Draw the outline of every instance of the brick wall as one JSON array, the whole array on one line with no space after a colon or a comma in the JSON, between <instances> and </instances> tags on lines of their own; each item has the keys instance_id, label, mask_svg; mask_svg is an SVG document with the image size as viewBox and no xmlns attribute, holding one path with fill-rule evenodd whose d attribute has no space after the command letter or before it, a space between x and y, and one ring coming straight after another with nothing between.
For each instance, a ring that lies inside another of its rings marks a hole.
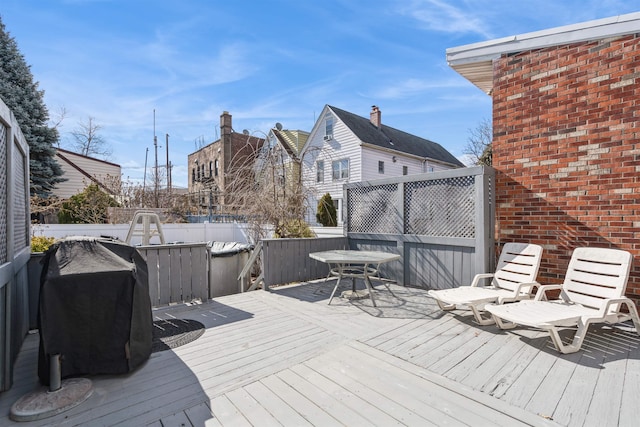
<instances>
[{"instance_id":1,"label":"brick wall","mask_svg":"<svg viewBox=\"0 0 640 427\"><path fill-rule=\"evenodd\" d=\"M539 276L541 282L558 283L562 281L572 250L580 246L614 247L630 251L635 255L627 295L640 302L640 34L555 47L504 56L495 62L493 99L494 119L493 164L497 171L497 242L502 243L513 241L529 241L543 245L545 250Z\"/></svg>"}]
</instances>

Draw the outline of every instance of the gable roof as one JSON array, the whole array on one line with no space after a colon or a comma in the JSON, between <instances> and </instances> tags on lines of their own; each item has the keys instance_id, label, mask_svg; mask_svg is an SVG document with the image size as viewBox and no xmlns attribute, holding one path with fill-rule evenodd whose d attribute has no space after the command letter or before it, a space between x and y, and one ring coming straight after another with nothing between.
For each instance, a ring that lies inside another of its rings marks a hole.
<instances>
[{"instance_id":1,"label":"gable roof","mask_svg":"<svg viewBox=\"0 0 640 427\"><path fill-rule=\"evenodd\" d=\"M291 158L298 159L302 149L306 143L309 136L309 132L298 130L279 130L275 128L271 130L287 153Z\"/></svg>"},{"instance_id":2,"label":"gable roof","mask_svg":"<svg viewBox=\"0 0 640 427\"><path fill-rule=\"evenodd\" d=\"M435 142L410 134L383 124L378 128L368 119L329 105L328 107L362 142L386 149L393 150L462 167L465 165L439 144Z\"/></svg>"},{"instance_id":3,"label":"gable roof","mask_svg":"<svg viewBox=\"0 0 640 427\"><path fill-rule=\"evenodd\" d=\"M636 33L640 25L640 12L601 19L508 37L446 49L446 56L448 64L461 75L489 95L493 88L493 61L502 55L531 50L580 42L596 40Z\"/></svg>"},{"instance_id":4,"label":"gable roof","mask_svg":"<svg viewBox=\"0 0 640 427\"><path fill-rule=\"evenodd\" d=\"M56 157L60 165L65 173L74 170L82 177L86 178L92 183L97 185L106 192L113 195L113 190L109 189L99 178L92 173L86 170L86 166L90 165L94 168L101 164L107 167L113 168L117 168L119 177L121 166L117 164L103 160L87 156L60 148L56 148ZM68 184L74 185L70 182L66 185L66 181L57 185L54 191L60 193L61 189L68 186ZM81 161L84 165L84 166L78 163ZM93 172L95 173L95 168Z\"/></svg>"}]
</instances>

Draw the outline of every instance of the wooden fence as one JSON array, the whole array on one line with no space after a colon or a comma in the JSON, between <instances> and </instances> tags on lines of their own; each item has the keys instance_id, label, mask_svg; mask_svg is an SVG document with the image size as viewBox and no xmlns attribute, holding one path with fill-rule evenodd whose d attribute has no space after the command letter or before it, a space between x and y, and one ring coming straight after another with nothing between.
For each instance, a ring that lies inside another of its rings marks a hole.
<instances>
[{"instance_id":1,"label":"wooden fence","mask_svg":"<svg viewBox=\"0 0 640 427\"><path fill-rule=\"evenodd\" d=\"M265 291L272 285L311 280L328 276L328 265L309 258L308 254L312 252L348 248L348 243L346 237L333 237L329 238L289 239L263 239L263 259L264 287Z\"/></svg>"},{"instance_id":2,"label":"wooden fence","mask_svg":"<svg viewBox=\"0 0 640 427\"><path fill-rule=\"evenodd\" d=\"M344 192L345 205L347 210L346 229L350 249L387 251L401 255L400 262L382 266L381 274L401 284L426 288L446 288L469 284L475 274L492 271L495 265L495 244L494 239L495 211L493 190L495 186L493 169L489 167L470 167L417 175L365 182L346 184Z\"/></svg>"},{"instance_id":3,"label":"wooden fence","mask_svg":"<svg viewBox=\"0 0 640 427\"><path fill-rule=\"evenodd\" d=\"M162 245L141 246L138 249L147 262L151 303L154 307L172 303L189 302L196 300L206 301L209 297L208 276L209 255L206 243Z\"/></svg>"},{"instance_id":4,"label":"wooden fence","mask_svg":"<svg viewBox=\"0 0 640 427\"><path fill-rule=\"evenodd\" d=\"M381 266L381 275L403 285L431 288L446 288L470 283L475 274L491 271L495 264L494 237L494 170L486 167L473 167L345 185L344 196L347 217L345 221L346 237L326 239L270 239L264 241L263 265L265 277L265 290L271 285L322 278L328 274L328 266L308 258L310 252L334 249L376 250L400 254L401 260Z\"/></svg>"},{"instance_id":5,"label":"wooden fence","mask_svg":"<svg viewBox=\"0 0 640 427\"><path fill-rule=\"evenodd\" d=\"M11 388L13 365L29 326L29 309L27 264L30 257L29 212L29 154L28 146L13 114L0 99L0 391Z\"/></svg>"}]
</instances>

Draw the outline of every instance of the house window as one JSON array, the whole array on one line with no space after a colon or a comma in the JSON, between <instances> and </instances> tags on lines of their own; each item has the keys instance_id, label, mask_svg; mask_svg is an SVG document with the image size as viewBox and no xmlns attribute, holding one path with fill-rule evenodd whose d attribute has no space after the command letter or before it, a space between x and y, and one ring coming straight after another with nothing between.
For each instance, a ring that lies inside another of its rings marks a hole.
<instances>
[{"instance_id":1,"label":"house window","mask_svg":"<svg viewBox=\"0 0 640 427\"><path fill-rule=\"evenodd\" d=\"M320 160L316 162L317 171L316 172L316 181L319 182L324 182L324 160Z\"/></svg>"},{"instance_id":2,"label":"house window","mask_svg":"<svg viewBox=\"0 0 640 427\"><path fill-rule=\"evenodd\" d=\"M342 160L332 161L332 179L334 180L349 179L349 159L340 159Z\"/></svg>"},{"instance_id":3,"label":"house window","mask_svg":"<svg viewBox=\"0 0 640 427\"><path fill-rule=\"evenodd\" d=\"M215 162L215 166L214 171L216 178L219 174L219 160L216 159Z\"/></svg>"},{"instance_id":4,"label":"house window","mask_svg":"<svg viewBox=\"0 0 640 427\"><path fill-rule=\"evenodd\" d=\"M196 172L194 167L192 170L192 182L195 182L196 180Z\"/></svg>"},{"instance_id":5,"label":"house window","mask_svg":"<svg viewBox=\"0 0 640 427\"><path fill-rule=\"evenodd\" d=\"M199 181L200 179L200 167L198 166L195 168L197 169L196 180Z\"/></svg>"},{"instance_id":6,"label":"house window","mask_svg":"<svg viewBox=\"0 0 640 427\"><path fill-rule=\"evenodd\" d=\"M408 175L408 166L403 166L402 172L403 170L403 175Z\"/></svg>"},{"instance_id":7,"label":"house window","mask_svg":"<svg viewBox=\"0 0 640 427\"><path fill-rule=\"evenodd\" d=\"M330 113L325 116L325 136L332 136L333 134L333 117Z\"/></svg>"},{"instance_id":8,"label":"house window","mask_svg":"<svg viewBox=\"0 0 640 427\"><path fill-rule=\"evenodd\" d=\"M384 161L378 161L378 173L383 174L384 174Z\"/></svg>"},{"instance_id":9,"label":"house window","mask_svg":"<svg viewBox=\"0 0 640 427\"><path fill-rule=\"evenodd\" d=\"M210 161L209 164L209 177L210 177L214 176L212 175L213 171L213 162Z\"/></svg>"}]
</instances>

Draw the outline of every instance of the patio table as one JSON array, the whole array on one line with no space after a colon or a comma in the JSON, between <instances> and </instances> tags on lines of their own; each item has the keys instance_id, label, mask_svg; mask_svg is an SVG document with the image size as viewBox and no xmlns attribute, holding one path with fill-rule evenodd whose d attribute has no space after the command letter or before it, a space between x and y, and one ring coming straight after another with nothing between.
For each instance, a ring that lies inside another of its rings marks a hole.
<instances>
[{"instance_id":1,"label":"patio table","mask_svg":"<svg viewBox=\"0 0 640 427\"><path fill-rule=\"evenodd\" d=\"M396 254L378 251L338 250L329 250L331 251L315 252L309 254L310 258L329 264L330 271L325 279L325 283L330 276L337 276L338 280L333 290L328 304L330 304L343 277L352 277L352 290L343 292L343 296L349 298L360 298L369 296L374 307L376 303L372 292L373 288L371 284L370 278L375 277L381 280L379 276L379 265L400 259L400 255ZM355 285L356 278L362 278L368 291L357 291Z\"/></svg>"}]
</instances>

